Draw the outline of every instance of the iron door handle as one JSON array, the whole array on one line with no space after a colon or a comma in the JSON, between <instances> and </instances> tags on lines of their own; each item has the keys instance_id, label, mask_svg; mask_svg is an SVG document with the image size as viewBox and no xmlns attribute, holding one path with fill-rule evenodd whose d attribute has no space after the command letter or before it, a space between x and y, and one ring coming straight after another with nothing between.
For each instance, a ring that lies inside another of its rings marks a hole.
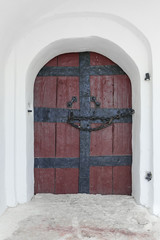
<instances>
[{"instance_id":1,"label":"iron door handle","mask_svg":"<svg viewBox=\"0 0 160 240\"><path fill-rule=\"evenodd\" d=\"M77 102L77 97L75 96L73 96L71 100L72 101L67 102L67 107L71 108L73 103L76 102Z\"/></svg>"},{"instance_id":2,"label":"iron door handle","mask_svg":"<svg viewBox=\"0 0 160 240\"><path fill-rule=\"evenodd\" d=\"M101 103L97 101L96 102L96 97L95 96L91 96L91 98L90 99L92 103L93 101L96 107L100 107L100 105Z\"/></svg>"}]
</instances>

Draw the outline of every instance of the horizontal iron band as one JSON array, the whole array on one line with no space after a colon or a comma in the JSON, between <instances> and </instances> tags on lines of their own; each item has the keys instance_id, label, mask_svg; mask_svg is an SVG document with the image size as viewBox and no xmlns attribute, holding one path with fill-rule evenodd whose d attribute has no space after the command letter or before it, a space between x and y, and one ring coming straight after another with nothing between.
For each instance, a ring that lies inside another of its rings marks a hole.
<instances>
[{"instance_id":1,"label":"horizontal iron band","mask_svg":"<svg viewBox=\"0 0 160 240\"><path fill-rule=\"evenodd\" d=\"M35 158L34 165L35 168L79 168L79 158ZM126 155L128 156L90 156L89 159L89 166L130 166L132 163L132 156L130 155Z\"/></svg>"},{"instance_id":2,"label":"horizontal iron band","mask_svg":"<svg viewBox=\"0 0 160 240\"><path fill-rule=\"evenodd\" d=\"M38 74L38 76L79 76L80 74L79 67L52 67L46 66L42 68ZM89 75L126 75L126 74L119 66L115 65L106 65L104 66L94 66L84 67L85 73L85 71L89 72Z\"/></svg>"},{"instance_id":3,"label":"horizontal iron band","mask_svg":"<svg viewBox=\"0 0 160 240\"><path fill-rule=\"evenodd\" d=\"M126 74L119 66L115 65L107 65L103 66L90 66L89 69L89 75L126 75Z\"/></svg>"},{"instance_id":4,"label":"horizontal iron band","mask_svg":"<svg viewBox=\"0 0 160 240\"><path fill-rule=\"evenodd\" d=\"M77 109L71 109L73 110L67 109L49 108L41 108L35 107L34 110L34 121L37 122L56 122L67 123L69 113L71 110L74 114L74 116L80 117L80 111ZM116 115L120 113L124 113L128 110L132 110L130 109L117 109L101 108L93 109L93 107L90 111L90 116L99 117L108 117L108 118L114 115ZM119 118L121 119L116 119L112 122L117 123L131 123L132 121L132 116L128 116L130 117ZM99 120L93 120L95 121L91 121L91 123L101 123L101 121Z\"/></svg>"},{"instance_id":5,"label":"horizontal iron band","mask_svg":"<svg viewBox=\"0 0 160 240\"><path fill-rule=\"evenodd\" d=\"M52 67L46 66L42 68L38 74L38 76L79 76L79 67Z\"/></svg>"}]
</instances>

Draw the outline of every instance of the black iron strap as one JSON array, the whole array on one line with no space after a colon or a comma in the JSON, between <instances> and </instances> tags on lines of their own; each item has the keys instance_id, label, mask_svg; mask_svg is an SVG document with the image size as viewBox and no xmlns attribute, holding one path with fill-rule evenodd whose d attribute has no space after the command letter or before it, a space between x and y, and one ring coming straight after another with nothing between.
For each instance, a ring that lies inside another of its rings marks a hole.
<instances>
[{"instance_id":1,"label":"black iron strap","mask_svg":"<svg viewBox=\"0 0 160 240\"><path fill-rule=\"evenodd\" d=\"M73 127L82 131L90 131L88 132L96 131L109 127L113 122L116 119L125 118L130 116L134 114L135 112L135 110L131 109L130 111L130 109L125 112L126 113L121 113L110 117L106 117L84 116L74 116L73 112L71 111L70 110L67 122L69 124ZM78 121L82 121L84 120L89 120L93 121L96 120L100 120L102 122L101 125L97 126L98 127L93 128L89 126L85 128L81 127L78 123L78 125L73 122Z\"/></svg>"}]
</instances>

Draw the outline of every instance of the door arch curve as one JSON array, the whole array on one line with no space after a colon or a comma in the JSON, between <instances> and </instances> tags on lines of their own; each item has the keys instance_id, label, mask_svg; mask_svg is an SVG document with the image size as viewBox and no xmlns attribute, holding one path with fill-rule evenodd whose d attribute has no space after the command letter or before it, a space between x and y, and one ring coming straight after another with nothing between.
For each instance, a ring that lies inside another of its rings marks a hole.
<instances>
[{"instance_id":1,"label":"door arch curve","mask_svg":"<svg viewBox=\"0 0 160 240\"><path fill-rule=\"evenodd\" d=\"M131 86L129 78L122 69L109 59L99 54L92 52L83 52L81 53L72 53L60 55L49 61L39 72L35 82L34 92L35 132L35 193L79 193L112 194L131 195L131 169L132 157L131 140L132 120L131 116L114 120L112 124L106 128L96 131L88 131L101 126L105 123L99 119L106 118L120 114L124 114L131 110L132 103L131 96ZM77 124L69 125L67 121L69 113L78 116L80 120ZM74 128L78 126L80 129Z\"/></svg>"}]
</instances>

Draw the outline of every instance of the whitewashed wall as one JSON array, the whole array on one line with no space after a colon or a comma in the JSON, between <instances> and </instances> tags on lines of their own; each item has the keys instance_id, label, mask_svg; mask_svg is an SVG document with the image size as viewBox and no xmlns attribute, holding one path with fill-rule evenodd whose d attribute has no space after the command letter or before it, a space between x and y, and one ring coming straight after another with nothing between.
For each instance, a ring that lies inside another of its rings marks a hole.
<instances>
[{"instance_id":1,"label":"whitewashed wall","mask_svg":"<svg viewBox=\"0 0 160 240\"><path fill-rule=\"evenodd\" d=\"M123 0L119 1L115 0L83 0L79 1L75 0L37 0L33 1L27 0L4 1L0 0L0 5L0 44L0 67L1 73L0 84L0 108L1 106L0 131L1 135L0 142L0 213L2 213L7 206L16 206L17 203L22 203L28 201L33 197L33 114L26 111L33 108L33 88L35 76L43 65L53 57L62 53L74 51L96 51L110 58L122 67L130 77L132 85L133 97L133 107L136 111L133 121L133 194L137 202L150 208L155 214L160 215L160 163L159 159L160 153L159 141L160 131L159 121L160 113L160 109L159 105L160 101L160 82L159 78L160 74L159 61L160 57L160 40L159 25L160 19L159 10L160 4L158 0L153 1L149 0L137 0L131 1ZM148 182L145 179L146 171L152 171L153 175L152 181ZM144 81L145 72L151 73L151 81L148 82Z\"/></svg>"}]
</instances>

